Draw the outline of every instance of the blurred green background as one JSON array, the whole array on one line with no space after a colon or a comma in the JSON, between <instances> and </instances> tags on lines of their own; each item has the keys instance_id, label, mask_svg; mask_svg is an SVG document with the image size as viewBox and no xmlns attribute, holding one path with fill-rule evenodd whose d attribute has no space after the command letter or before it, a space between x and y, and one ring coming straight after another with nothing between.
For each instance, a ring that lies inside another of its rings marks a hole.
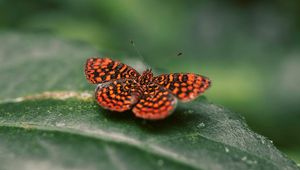
<instances>
[{"instance_id":1,"label":"blurred green background","mask_svg":"<svg viewBox=\"0 0 300 170\"><path fill-rule=\"evenodd\" d=\"M113 0L109 1L87 0L25 0L0 0L0 31L10 31L44 33L90 44L100 51L117 59L119 54L140 58L130 44L128 40L133 40L144 57L146 63L154 68L167 72L192 72L202 74L212 78L212 88L205 94L209 101L222 105L242 114L252 129L272 140L278 148L288 154L291 158L300 163L300 75L300 1L284 0L233 0L229 1L221 0L211 0L195 1L189 0L181 1L167 0L163 1L157 0L146 1L130 0ZM177 52L183 52L182 56L177 56Z\"/></svg>"}]
</instances>

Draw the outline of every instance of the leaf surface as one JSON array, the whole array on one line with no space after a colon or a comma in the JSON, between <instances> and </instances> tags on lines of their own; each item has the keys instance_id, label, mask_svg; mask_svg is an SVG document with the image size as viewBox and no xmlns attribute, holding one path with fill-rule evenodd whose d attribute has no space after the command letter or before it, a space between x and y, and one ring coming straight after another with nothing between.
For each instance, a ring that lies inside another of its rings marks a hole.
<instances>
[{"instance_id":1,"label":"leaf surface","mask_svg":"<svg viewBox=\"0 0 300 170\"><path fill-rule=\"evenodd\" d=\"M297 165L274 147L271 141L249 129L242 117L220 106L210 103L202 97L195 101L188 103L180 104L173 115L163 121L146 121L135 118L131 112L113 113L102 109L92 100L93 86L88 85L83 74L83 65L86 57L96 54L95 50L83 44L63 41L45 36L26 35L10 33L0 35L0 71L1 82L0 123L0 169L84 169L88 170L101 169L230 169L297 169ZM83 91L88 89L89 93Z\"/></svg>"}]
</instances>

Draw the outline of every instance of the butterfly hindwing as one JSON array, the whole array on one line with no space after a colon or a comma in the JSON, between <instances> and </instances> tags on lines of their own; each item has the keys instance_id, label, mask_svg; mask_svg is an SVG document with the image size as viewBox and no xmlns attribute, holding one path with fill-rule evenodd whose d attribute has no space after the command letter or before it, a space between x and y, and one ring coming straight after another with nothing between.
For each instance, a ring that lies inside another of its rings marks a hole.
<instances>
[{"instance_id":1,"label":"butterfly hindwing","mask_svg":"<svg viewBox=\"0 0 300 170\"><path fill-rule=\"evenodd\" d=\"M132 111L135 115L136 116L145 119L155 120L162 119L168 116L173 112L176 107L177 101L176 97L169 91L163 87L160 86L153 83L147 86L148 90L144 90L142 95L138 103L134 106Z\"/></svg>"},{"instance_id":2,"label":"butterfly hindwing","mask_svg":"<svg viewBox=\"0 0 300 170\"><path fill-rule=\"evenodd\" d=\"M85 73L87 80L91 83L95 84L107 82L111 80L121 79L124 78L137 79L140 75L136 70L129 66L118 61L115 61L111 59L107 58L88 58L86 62L85 69Z\"/></svg>"},{"instance_id":3,"label":"butterfly hindwing","mask_svg":"<svg viewBox=\"0 0 300 170\"><path fill-rule=\"evenodd\" d=\"M106 109L108 109L114 111L122 112L131 109L134 104L138 102L141 93L140 93L137 82L135 80L131 79L120 79L104 83L98 85L95 92L95 98L99 105Z\"/></svg>"},{"instance_id":4,"label":"butterfly hindwing","mask_svg":"<svg viewBox=\"0 0 300 170\"><path fill-rule=\"evenodd\" d=\"M197 74L189 73L175 73L173 74L165 74L154 77L154 82L168 89L174 95L179 99L184 102L186 102L194 99L200 95L202 93L209 87L210 87L210 80L207 78L203 76Z\"/></svg>"}]
</instances>

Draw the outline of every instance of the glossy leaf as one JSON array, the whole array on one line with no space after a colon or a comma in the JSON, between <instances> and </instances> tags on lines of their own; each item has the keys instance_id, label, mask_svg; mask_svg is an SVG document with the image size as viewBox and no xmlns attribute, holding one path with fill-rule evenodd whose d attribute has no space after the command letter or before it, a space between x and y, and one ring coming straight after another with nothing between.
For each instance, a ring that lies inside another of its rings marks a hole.
<instances>
[{"instance_id":1,"label":"glossy leaf","mask_svg":"<svg viewBox=\"0 0 300 170\"><path fill-rule=\"evenodd\" d=\"M236 114L222 107L208 102L203 97L193 102L180 104L173 115L163 121L147 121L133 117L132 112L114 113L101 109L92 98L94 86L87 83L83 73L83 65L87 56L96 54L94 49L82 44L58 40L49 36L26 35L11 33L0 35L0 76L1 80L0 103L0 169L84 169L88 170L101 169L236 169L297 169L297 165L274 147L271 141L249 129L243 118ZM88 93L82 91L88 89Z\"/></svg>"}]
</instances>

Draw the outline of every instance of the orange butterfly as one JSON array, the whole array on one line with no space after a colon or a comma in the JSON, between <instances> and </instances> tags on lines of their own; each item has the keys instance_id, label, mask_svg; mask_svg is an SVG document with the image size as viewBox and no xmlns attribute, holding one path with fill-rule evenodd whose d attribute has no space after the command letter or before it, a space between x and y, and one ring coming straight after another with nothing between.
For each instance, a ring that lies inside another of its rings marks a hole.
<instances>
[{"instance_id":1,"label":"orange butterfly","mask_svg":"<svg viewBox=\"0 0 300 170\"><path fill-rule=\"evenodd\" d=\"M153 76L152 70L147 69L140 75L136 70L129 66L118 61L107 58L88 58L85 67L85 74L88 81L94 84L98 84L95 94L96 99L99 105L106 109L114 111L121 112L131 109L136 116L141 118L154 120L166 118L168 116L176 109L177 99L184 102L193 100L206 90L210 86L211 82L208 78L197 74L189 73L184 73L164 74L157 76Z\"/></svg>"}]
</instances>

